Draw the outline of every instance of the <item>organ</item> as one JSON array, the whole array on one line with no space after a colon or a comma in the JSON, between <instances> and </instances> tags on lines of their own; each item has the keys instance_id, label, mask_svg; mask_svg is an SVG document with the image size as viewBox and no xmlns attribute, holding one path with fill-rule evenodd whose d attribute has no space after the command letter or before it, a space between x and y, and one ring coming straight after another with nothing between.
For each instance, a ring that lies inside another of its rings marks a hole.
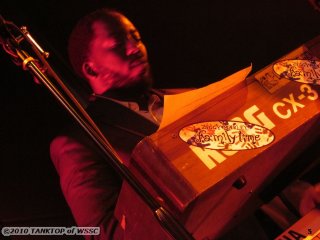
<instances>
[{"instance_id":1,"label":"organ","mask_svg":"<svg viewBox=\"0 0 320 240\"><path fill-rule=\"evenodd\" d=\"M268 184L295 160L296 156L319 136L319 86L303 82L298 82L274 71L274 66L281 61L288 60L301 59L314 66L314 75L310 77L314 79L320 78L317 60L320 58L320 36L294 50L268 66L255 73L248 76L251 67L246 68L220 81L206 87L206 89L196 90L167 98L173 107L166 112L166 97L165 100L164 121L157 132L143 139L135 148L129 168L155 198L170 210L179 222L192 234L195 239L216 239L261 205L259 194ZM183 140L181 136L181 130L185 128L189 129L203 128L203 122L212 124L217 122L229 124L234 121L249 123L266 128L274 137L273 141L264 146L253 146L247 149L231 150L227 147L220 149L209 149ZM154 218L152 214L127 183L124 182L116 209L116 215L125 230L125 234L128 239L171 239ZM186 99L184 103L178 99ZM197 97L188 102L189 98Z\"/></svg>"}]
</instances>

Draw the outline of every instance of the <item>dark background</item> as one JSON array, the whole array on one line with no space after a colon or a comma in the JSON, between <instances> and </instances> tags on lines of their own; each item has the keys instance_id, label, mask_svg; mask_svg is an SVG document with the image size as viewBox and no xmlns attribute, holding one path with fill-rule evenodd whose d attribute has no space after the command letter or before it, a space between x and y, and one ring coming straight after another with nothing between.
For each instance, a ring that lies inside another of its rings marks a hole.
<instances>
[{"instance_id":1,"label":"dark background","mask_svg":"<svg viewBox=\"0 0 320 240\"><path fill-rule=\"evenodd\" d=\"M88 0L26 1L2 0L0 4L0 14L7 20L13 21L18 26L26 25L41 46L51 53L51 59L63 73L68 66L66 55L66 45L69 32L77 19L94 9L105 6L119 10L129 17L139 30L148 49L156 86L165 88L172 87L200 87L221 79L253 63L253 72L258 70L307 41L320 34L320 14L313 10L306 0L251 0L223 1L203 0L169 1L165 0L151 1L126 1ZM59 188L59 180L49 157L49 143L65 122L70 121L69 117L43 86L34 84L30 75L12 63L9 57L4 51L0 51L1 78L0 83L1 88L0 101L1 106L0 135L1 142L0 173L0 223L6 226L23 224L39 226L54 223L59 226L72 225L72 219ZM64 79L72 84L76 83L77 79L70 79L69 75Z\"/></svg>"}]
</instances>

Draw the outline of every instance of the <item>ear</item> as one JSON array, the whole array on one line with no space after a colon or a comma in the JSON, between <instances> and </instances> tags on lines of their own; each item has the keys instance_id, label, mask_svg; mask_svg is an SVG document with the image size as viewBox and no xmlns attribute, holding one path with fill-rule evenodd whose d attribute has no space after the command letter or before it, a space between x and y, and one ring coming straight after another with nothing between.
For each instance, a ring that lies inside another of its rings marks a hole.
<instances>
[{"instance_id":1,"label":"ear","mask_svg":"<svg viewBox=\"0 0 320 240\"><path fill-rule=\"evenodd\" d=\"M84 75L88 80L98 76L98 75L97 71L95 71L92 63L88 62L84 62L82 66L82 72Z\"/></svg>"}]
</instances>

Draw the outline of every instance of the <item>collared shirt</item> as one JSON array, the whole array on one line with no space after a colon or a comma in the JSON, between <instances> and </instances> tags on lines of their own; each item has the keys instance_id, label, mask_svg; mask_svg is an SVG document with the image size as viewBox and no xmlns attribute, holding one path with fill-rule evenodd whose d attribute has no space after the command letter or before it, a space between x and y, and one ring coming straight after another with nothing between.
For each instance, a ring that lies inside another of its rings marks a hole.
<instances>
[{"instance_id":1,"label":"collared shirt","mask_svg":"<svg viewBox=\"0 0 320 240\"><path fill-rule=\"evenodd\" d=\"M154 123L158 125L160 125L161 119L162 119L163 109L163 104L159 96L155 94L150 94L150 96L148 96L147 109L140 107L138 103L134 101L124 101L120 100L110 97L102 95L93 94L93 96L98 98L107 99L122 105L126 107Z\"/></svg>"}]
</instances>

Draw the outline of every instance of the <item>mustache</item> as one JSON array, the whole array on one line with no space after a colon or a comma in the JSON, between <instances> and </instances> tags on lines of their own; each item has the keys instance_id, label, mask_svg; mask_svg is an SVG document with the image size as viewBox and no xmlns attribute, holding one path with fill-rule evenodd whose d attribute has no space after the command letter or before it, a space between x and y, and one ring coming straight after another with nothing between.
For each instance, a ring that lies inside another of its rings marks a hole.
<instances>
[{"instance_id":1,"label":"mustache","mask_svg":"<svg viewBox=\"0 0 320 240\"><path fill-rule=\"evenodd\" d=\"M147 56L140 51L135 53L134 53L128 56L129 57L129 61L132 63L136 61L140 61L140 60L148 62L146 61L148 61Z\"/></svg>"}]
</instances>

